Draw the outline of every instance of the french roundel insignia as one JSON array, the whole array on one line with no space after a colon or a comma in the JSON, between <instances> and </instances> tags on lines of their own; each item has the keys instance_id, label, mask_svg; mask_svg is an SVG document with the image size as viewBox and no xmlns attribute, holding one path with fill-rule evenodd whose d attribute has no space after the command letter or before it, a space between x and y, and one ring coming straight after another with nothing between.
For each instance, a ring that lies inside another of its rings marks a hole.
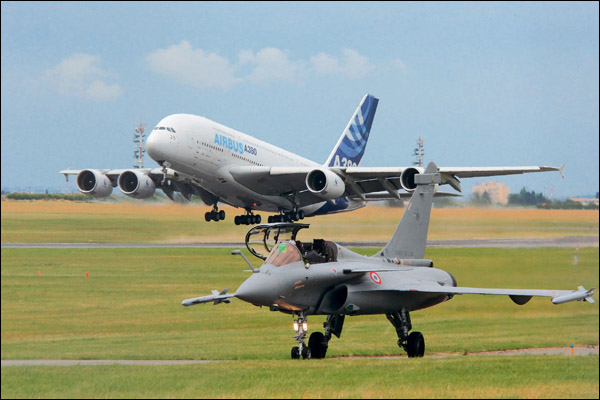
<instances>
[{"instance_id":1,"label":"french roundel insignia","mask_svg":"<svg viewBox=\"0 0 600 400\"><path fill-rule=\"evenodd\" d=\"M369 274L371 278L375 283L380 284L382 283L382 281L379 275L375 272L370 272Z\"/></svg>"}]
</instances>

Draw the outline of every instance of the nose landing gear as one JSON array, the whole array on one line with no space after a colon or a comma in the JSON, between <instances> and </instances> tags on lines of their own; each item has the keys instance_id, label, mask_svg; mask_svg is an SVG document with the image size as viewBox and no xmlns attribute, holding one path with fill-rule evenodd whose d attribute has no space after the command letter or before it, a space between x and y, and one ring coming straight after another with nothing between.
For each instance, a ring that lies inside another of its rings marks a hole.
<instances>
[{"instance_id":1,"label":"nose landing gear","mask_svg":"<svg viewBox=\"0 0 600 400\"><path fill-rule=\"evenodd\" d=\"M307 347L304 341L306 338L308 328L306 316L304 312L300 312L297 319L294 320L294 328L297 333L294 337L300 345L292 348L291 355L292 359L298 359L301 357L304 359L320 359L325 358L328 347L328 343L333 335L340 337L344 321L344 315L328 315L326 322L322 323L325 329L325 334L318 332L313 332L310 336Z\"/></svg>"}]
</instances>

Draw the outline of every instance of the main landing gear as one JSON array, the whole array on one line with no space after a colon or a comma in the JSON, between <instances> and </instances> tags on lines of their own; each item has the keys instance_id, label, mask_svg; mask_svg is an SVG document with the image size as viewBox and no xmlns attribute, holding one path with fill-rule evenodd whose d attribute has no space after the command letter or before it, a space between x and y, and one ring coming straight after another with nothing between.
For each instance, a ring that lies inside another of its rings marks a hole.
<instances>
[{"instance_id":1,"label":"main landing gear","mask_svg":"<svg viewBox=\"0 0 600 400\"><path fill-rule=\"evenodd\" d=\"M268 223L287 222L291 222L300 220L305 218L303 209L298 211L282 212L278 215L269 216L268 219Z\"/></svg>"},{"instance_id":2,"label":"main landing gear","mask_svg":"<svg viewBox=\"0 0 600 400\"><path fill-rule=\"evenodd\" d=\"M213 206L213 210L205 213L205 220L208 222L212 220L213 221L217 222L225 219L225 211L223 210L219 211L217 205Z\"/></svg>"},{"instance_id":3,"label":"main landing gear","mask_svg":"<svg viewBox=\"0 0 600 400\"><path fill-rule=\"evenodd\" d=\"M336 335L339 339L343 326L345 315L328 315L326 322L324 322L325 334L318 332L313 332L310 336L307 347L304 341L307 335L308 326L305 312L299 312L297 317L294 321L294 329L297 333L294 337L297 341L299 345L292 348L291 355L291 359L298 359L301 357L304 359L320 359L325 358L328 347L328 343L331 338L332 334Z\"/></svg>"},{"instance_id":4,"label":"main landing gear","mask_svg":"<svg viewBox=\"0 0 600 400\"><path fill-rule=\"evenodd\" d=\"M408 355L409 358L418 357L423 357L425 349L425 344L423 336L420 332L413 332L409 334L408 333L412 328L409 312L404 309L402 309L391 314L386 314L386 316L395 328L398 336L398 345L404 349Z\"/></svg>"},{"instance_id":5,"label":"main landing gear","mask_svg":"<svg viewBox=\"0 0 600 400\"><path fill-rule=\"evenodd\" d=\"M234 221L236 225L251 225L260 224L262 219L260 215L253 215L251 210L247 210L247 214L245 215L235 216Z\"/></svg>"}]
</instances>

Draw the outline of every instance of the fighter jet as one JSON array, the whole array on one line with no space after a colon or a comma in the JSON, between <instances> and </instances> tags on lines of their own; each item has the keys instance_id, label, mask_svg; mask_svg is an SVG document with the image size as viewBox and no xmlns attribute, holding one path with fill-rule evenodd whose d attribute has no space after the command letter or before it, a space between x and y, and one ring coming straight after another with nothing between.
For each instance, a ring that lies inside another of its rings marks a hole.
<instances>
[{"instance_id":1,"label":"fighter jet","mask_svg":"<svg viewBox=\"0 0 600 400\"><path fill-rule=\"evenodd\" d=\"M593 289L587 290L581 286L576 290L499 289L460 287L450 273L433 267L433 260L424 258L433 197L442 179L435 163L430 163L423 174L415 175L416 189L412 195L394 235L384 248L371 257L358 254L336 243L322 240L305 243L295 240L299 230L306 228L308 224L277 223L254 226L246 236L246 245L252 254L264 260L261 268L255 268L238 249L232 253L242 255L250 267L252 274L234 293L228 293L228 288L220 292L214 290L212 295L184 300L181 305L188 306L204 303L228 303L235 297L257 306L266 306L271 310L291 314L294 319L295 338L298 344L291 349L292 359L324 358L332 335L340 338L345 317L351 315L384 314L396 329L399 346L411 357L424 357L425 343L422 333L412 330L410 312L434 306L462 294L507 295L518 305L526 304L533 296L550 297L553 305L582 300L593 303ZM327 315L323 332L313 332L306 344L308 315ZM261 243L268 254L262 254L255 243Z\"/></svg>"}]
</instances>

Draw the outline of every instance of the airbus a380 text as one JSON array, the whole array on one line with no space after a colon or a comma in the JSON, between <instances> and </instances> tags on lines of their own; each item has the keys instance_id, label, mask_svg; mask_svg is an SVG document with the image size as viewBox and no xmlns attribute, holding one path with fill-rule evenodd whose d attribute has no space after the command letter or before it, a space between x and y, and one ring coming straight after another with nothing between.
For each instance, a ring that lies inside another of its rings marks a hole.
<instances>
[{"instance_id":1,"label":"airbus a380 text","mask_svg":"<svg viewBox=\"0 0 600 400\"><path fill-rule=\"evenodd\" d=\"M363 207L370 200L398 199L409 196L416 189L415 176L424 172L421 167L359 167L365 151L379 99L365 94L324 165L318 163L203 117L189 114L175 114L163 118L152 131L145 144L147 154L161 166L157 168L60 170L65 176L76 175L76 184L79 191L90 196L102 198L110 195L117 185L126 196L141 199L152 197L159 188L173 201L177 194L189 201L194 194L214 209L205 215L207 221L225 220L225 212L217 207L221 203L244 209L245 213L234 218L236 224L261 224L261 216L253 214L258 211L277 213L269 218L268 222L296 221L308 216L350 211ZM448 184L460 192L460 178L479 177L550 171L562 171L564 164L561 168L537 166L515 167L440 167L441 184Z\"/></svg>"}]
</instances>

